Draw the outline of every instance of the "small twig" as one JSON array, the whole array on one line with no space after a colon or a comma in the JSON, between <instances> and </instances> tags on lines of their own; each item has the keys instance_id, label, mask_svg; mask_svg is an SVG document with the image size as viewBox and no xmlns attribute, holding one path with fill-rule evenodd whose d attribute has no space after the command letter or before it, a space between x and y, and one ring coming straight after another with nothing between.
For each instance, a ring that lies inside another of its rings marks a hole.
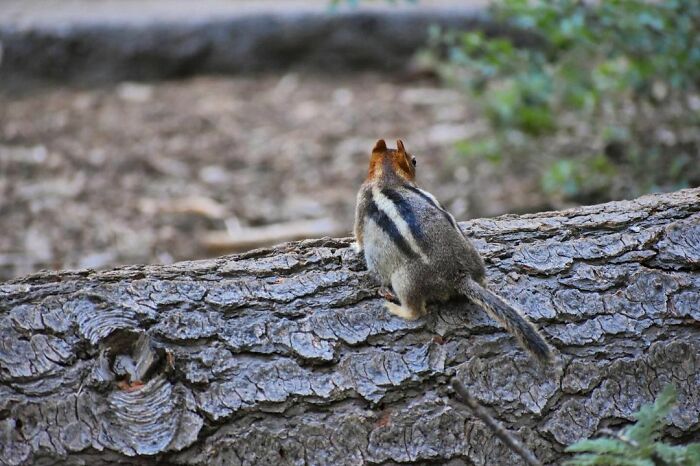
<instances>
[{"instance_id":1,"label":"small twig","mask_svg":"<svg viewBox=\"0 0 700 466\"><path fill-rule=\"evenodd\" d=\"M234 231L214 231L204 234L201 243L208 251L215 253L224 253L242 251L288 241L327 236L336 236L343 233L343 227L331 218L321 218L312 220L301 220L255 227L247 227Z\"/></svg>"},{"instance_id":2,"label":"small twig","mask_svg":"<svg viewBox=\"0 0 700 466\"><path fill-rule=\"evenodd\" d=\"M481 419L500 440L514 452L524 459L529 466L542 466L542 463L535 457L533 453L529 450L519 441L485 410L468 392L464 384L455 378L453 378L451 384L453 388L464 402L472 411L477 417Z\"/></svg>"}]
</instances>

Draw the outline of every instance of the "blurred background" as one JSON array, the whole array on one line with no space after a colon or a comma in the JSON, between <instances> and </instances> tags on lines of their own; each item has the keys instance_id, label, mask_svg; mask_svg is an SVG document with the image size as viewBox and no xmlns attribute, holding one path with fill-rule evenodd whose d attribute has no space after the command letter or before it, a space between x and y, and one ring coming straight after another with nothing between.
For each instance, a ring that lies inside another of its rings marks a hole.
<instances>
[{"instance_id":1,"label":"blurred background","mask_svg":"<svg viewBox=\"0 0 700 466\"><path fill-rule=\"evenodd\" d=\"M400 1L90 0L1 0L0 5L0 282L42 269L99 268L128 263L163 263L218 255L306 237L351 235L356 190L366 174L369 151L377 138L402 139L419 160L419 183L438 197L459 219L546 210L632 197L649 192L674 190L700 185L700 3L695 0L602 2L509 0L500 2L443 0Z\"/></svg>"}]
</instances>

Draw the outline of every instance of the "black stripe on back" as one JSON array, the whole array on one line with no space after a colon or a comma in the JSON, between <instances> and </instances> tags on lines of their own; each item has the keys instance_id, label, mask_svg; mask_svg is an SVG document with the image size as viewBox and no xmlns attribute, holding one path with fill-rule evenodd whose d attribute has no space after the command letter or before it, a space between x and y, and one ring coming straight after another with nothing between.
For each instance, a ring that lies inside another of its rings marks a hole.
<instances>
[{"instance_id":1,"label":"black stripe on back","mask_svg":"<svg viewBox=\"0 0 700 466\"><path fill-rule=\"evenodd\" d=\"M412 208L410 204L405 197L400 195L397 191L387 188L381 190L381 193L389 199L396 207L400 216L407 224L414 238L420 242L425 239L423 232Z\"/></svg>"},{"instance_id":2,"label":"black stripe on back","mask_svg":"<svg viewBox=\"0 0 700 466\"><path fill-rule=\"evenodd\" d=\"M385 213L378 208L374 200L370 200L367 207L367 216L371 219L387 234L392 242L406 255L410 257L417 257L417 254L412 250L404 237L400 233L392 219L388 217Z\"/></svg>"},{"instance_id":3,"label":"black stripe on back","mask_svg":"<svg viewBox=\"0 0 700 466\"><path fill-rule=\"evenodd\" d=\"M453 217L443 208L439 205L430 197L424 194L422 191L415 187L408 185L407 188L428 202L442 213L448 221L453 227L459 231L461 231L455 221Z\"/></svg>"}]
</instances>

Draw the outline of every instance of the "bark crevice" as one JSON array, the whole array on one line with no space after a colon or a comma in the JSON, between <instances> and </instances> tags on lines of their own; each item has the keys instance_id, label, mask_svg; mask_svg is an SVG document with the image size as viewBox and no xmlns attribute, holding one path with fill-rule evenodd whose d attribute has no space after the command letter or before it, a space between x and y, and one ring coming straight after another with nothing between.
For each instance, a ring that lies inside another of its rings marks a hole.
<instances>
[{"instance_id":1,"label":"bark crevice","mask_svg":"<svg viewBox=\"0 0 700 466\"><path fill-rule=\"evenodd\" d=\"M560 463L565 446L606 426L632 421L632 414L670 382L678 387L678 406L671 414L667 435L686 442L700 437L700 188L557 212L474 220L460 224L474 239L486 262L489 282L501 294L519 306L541 329L560 354L562 366L542 368L478 307L460 300L429 305L430 316L410 323L386 313L375 284L346 238L303 241L234 256L162 266L128 266L105 271L42 272L0 285L0 464L49 464L59 460L74 464L154 463L193 464L392 464L396 463L519 464L519 460L468 411L450 402L449 378L456 375L474 396L529 446L544 463Z\"/></svg>"}]
</instances>

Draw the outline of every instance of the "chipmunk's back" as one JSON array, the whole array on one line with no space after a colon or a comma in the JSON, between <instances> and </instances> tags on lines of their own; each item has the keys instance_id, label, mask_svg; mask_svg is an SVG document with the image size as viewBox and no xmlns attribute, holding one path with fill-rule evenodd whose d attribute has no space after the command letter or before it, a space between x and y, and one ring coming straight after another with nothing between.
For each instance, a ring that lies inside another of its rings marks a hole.
<instances>
[{"instance_id":1,"label":"chipmunk's back","mask_svg":"<svg viewBox=\"0 0 700 466\"><path fill-rule=\"evenodd\" d=\"M412 275L420 276L425 284L440 287L440 277L455 275L468 275L479 282L483 279L484 271L483 262L471 243L465 238L451 215L440 206L433 196L411 184L373 184L367 186L360 193L366 206L365 237L372 240L366 241L365 256L370 269L377 271L384 281L390 282L393 274L404 269L410 269Z\"/></svg>"}]
</instances>

